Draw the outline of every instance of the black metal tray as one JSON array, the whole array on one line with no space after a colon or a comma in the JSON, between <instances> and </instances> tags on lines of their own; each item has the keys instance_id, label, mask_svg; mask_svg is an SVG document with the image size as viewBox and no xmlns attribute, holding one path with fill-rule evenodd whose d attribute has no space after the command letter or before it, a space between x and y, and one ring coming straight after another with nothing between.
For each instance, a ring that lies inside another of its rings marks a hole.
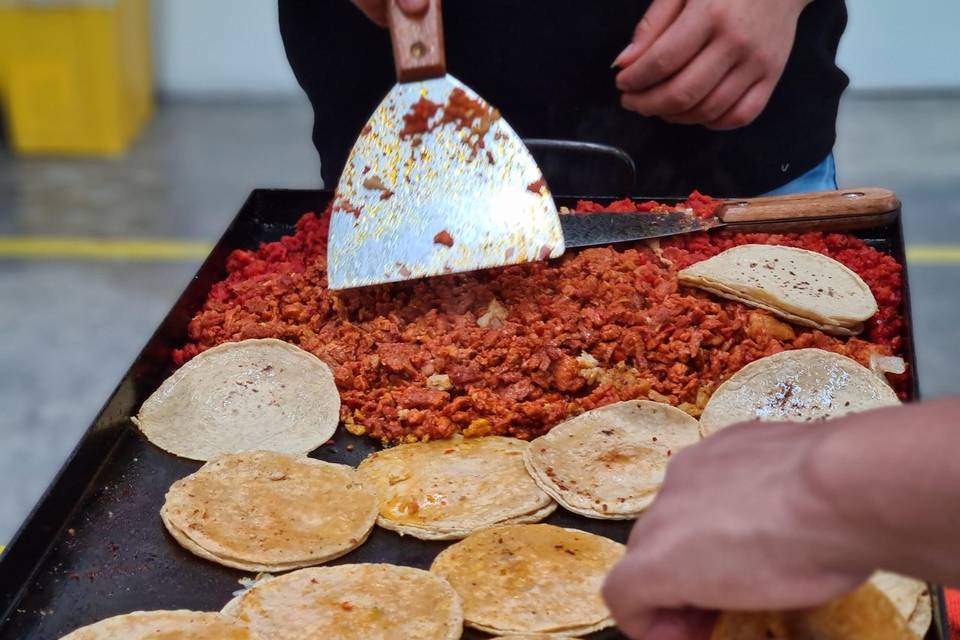
<instances>
[{"instance_id":1,"label":"black metal tray","mask_svg":"<svg viewBox=\"0 0 960 640\"><path fill-rule=\"evenodd\" d=\"M306 211L322 211L331 193L320 191L255 190L198 272L137 358L2 557L0 567L0 640L50 640L98 619L139 609L171 609L218 610L241 587L237 579L250 574L206 562L184 550L166 534L158 515L166 490L173 482L199 468L200 463L179 459L146 443L128 419L172 370L170 352L187 341L187 323L201 306L211 285L224 277L226 258L234 248L253 248L292 232L294 222ZM446 543L420 541L377 528L363 546L335 562L385 561L425 568ZM369 439L355 437L340 428L334 442L312 454L321 459L356 464L376 447ZM887 224L857 233L870 244L906 263L898 211ZM625 541L631 523L591 520L558 509L546 522L583 529ZM936 623L928 638L947 638L939 594ZM908 327L906 354L913 377L913 398L918 392L915 362ZM905 279L904 313L909 323L909 299ZM614 630L590 636L596 638L618 638ZM558 204L573 206L577 198L557 198ZM464 638L484 637L468 630ZM591 197L598 202L612 199Z\"/></svg>"}]
</instances>

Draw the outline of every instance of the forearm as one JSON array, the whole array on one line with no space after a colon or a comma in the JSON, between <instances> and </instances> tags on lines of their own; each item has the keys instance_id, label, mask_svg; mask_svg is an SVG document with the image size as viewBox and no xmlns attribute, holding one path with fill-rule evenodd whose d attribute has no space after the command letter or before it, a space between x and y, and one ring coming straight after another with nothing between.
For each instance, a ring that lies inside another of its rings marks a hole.
<instances>
[{"instance_id":1,"label":"forearm","mask_svg":"<svg viewBox=\"0 0 960 640\"><path fill-rule=\"evenodd\" d=\"M824 427L823 436L812 451L806 476L812 491L830 515L834 525L841 533L837 561L863 568L883 568L945 584L960 585L960 399L948 399L875 411L840 419Z\"/></svg>"}]
</instances>

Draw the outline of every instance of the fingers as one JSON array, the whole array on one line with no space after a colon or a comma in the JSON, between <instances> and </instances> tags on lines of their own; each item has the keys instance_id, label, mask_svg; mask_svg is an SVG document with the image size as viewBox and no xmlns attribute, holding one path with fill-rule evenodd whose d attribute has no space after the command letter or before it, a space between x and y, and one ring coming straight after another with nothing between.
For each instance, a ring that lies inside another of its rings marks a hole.
<instances>
[{"instance_id":1,"label":"fingers","mask_svg":"<svg viewBox=\"0 0 960 640\"><path fill-rule=\"evenodd\" d=\"M412 15L417 15L426 11L428 7L428 0L395 0L403 12Z\"/></svg>"},{"instance_id":2,"label":"fingers","mask_svg":"<svg viewBox=\"0 0 960 640\"><path fill-rule=\"evenodd\" d=\"M621 101L623 107L641 114L666 116L687 113L703 100L722 80L737 61L722 42L715 41L710 44L688 65L670 79L647 90L624 94Z\"/></svg>"},{"instance_id":3,"label":"fingers","mask_svg":"<svg viewBox=\"0 0 960 640\"><path fill-rule=\"evenodd\" d=\"M637 59L669 26L679 15L684 5L684 0L654 0L649 7L635 28L631 43L621 52L613 63L614 67L624 68Z\"/></svg>"},{"instance_id":4,"label":"fingers","mask_svg":"<svg viewBox=\"0 0 960 640\"><path fill-rule=\"evenodd\" d=\"M386 3L395 1L403 12L410 15L417 15L424 12L428 8L429 0L353 0L354 4L373 22L382 27L387 27L386 8Z\"/></svg>"},{"instance_id":5,"label":"fingers","mask_svg":"<svg viewBox=\"0 0 960 640\"><path fill-rule=\"evenodd\" d=\"M762 80L755 84L737 101L735 105L720 117L712 121L708 121L704 126L716 130L728 130L746 126L753 122L763 111L769 100L776 82L772 80Z\"/></svg>"},{"instance_id":6,"label":"fingers","mask_svg":"<svg viewBox=\"0 0 960 640\"><path fill-rule=\"evenodd\" d=\"M742 63L728 71L721 81L697 104L686 112L664 115L663 119L669 122L680 124L705 124L717 121L732 110L743 96L758 82L761 77L750 63Z\"/></svg>"},{"instance_id":7,"label":"fingers","mask_svg":"<svg viewBox=\"0 0 960 640\"><path fill-rule=\"evenodd\" d=\"M712 27L710 21L698 11L686 10L640 55L616 76L616 85L622 92L637 92L645 90L667 79L685 66L702 50L709 40Z\"/></svg>"},{"instance_id":8,"label":"fingers","mask_svg":"<svg viewBox=\"0 0 960 640\"><path fill-rule=\"evenodd\" d=\"M653 622L657 609L678 607L682 604L673 598L680 596L679 590L669 593L669 586L665 591L664 584L669 581L669 577L656 570L656 563L651 563L642 558L643 553L632 549L615 565L606 578L603 588L603 597L619 628L629 636L646 638L645 633Z\"/></svg>"},{"instance_id":9,"label":"fingers","mask_svg":"<svg viewBox=\"0 0 960 640\"><path fill-rule=\"evenodd\" d=\"M359 8L370 20L379 26L386 27L386 13L384 0L353 0L353 4Z\"/></svg>"},{"instance_id":10,"label":"fingers","mask_svg":"<svg viewBox=\"0 0 960 640\"><path fill-rule=\"evenodd\" d=\"M708 640L710 636L715 620L716 614L712 612L698 609L686 608L681 609L658 610L654 615L651 623L647 631L642 637L646 640Z\"/></svg>"}]
</instances>

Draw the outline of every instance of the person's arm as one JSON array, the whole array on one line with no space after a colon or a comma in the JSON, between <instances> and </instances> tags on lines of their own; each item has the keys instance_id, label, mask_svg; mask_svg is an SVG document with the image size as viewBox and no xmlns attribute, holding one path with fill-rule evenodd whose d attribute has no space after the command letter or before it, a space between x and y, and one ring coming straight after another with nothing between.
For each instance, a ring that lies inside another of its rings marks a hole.
<instances>
[{"instance_id":1,"label":"person's arm","mask_svg":"<svg viewBox=\"0 0 960 640\"><path fill-rule=\"evenodd\" d=\"M613 64L621 69L616 78L623 107L648 116L658 116L669 122L684 124L701 124L709 128L726 129L748 125L763 111L785 68L793 43L799 16L810 0L655 0L637 26L632 41Z\"/></svg>"},{"instance_id":2,"label":"person's arm","mask_svg":"<svg viewBox=\"0 0 960 640\"><path fill-rule=\"evenodd\" d=\"M386 2L391 0L351 0L371 21L384 28L387 24L386 15ZM428 0L395 0L405 14L415 15L424 12L428 5Z\"/></svg>"},{"instance_id":3,"label":"person's arm","mask_svg":"<svg viewBox=\"0 0 960 640\"><path fill-rule=\"evenodd\" d=\"M752 423L730 427L675 455L669 466L663 486L651 509L640 517L632 532L625 557L610 571L603 594L621 629L633 638L681 640L708 637L709 622L702 610L763 610L813 606L853 589L877 569L885 569L943 584L960 584L960 400L952 399L871 411L820 423Z\"/></svg>"}]
</instances>

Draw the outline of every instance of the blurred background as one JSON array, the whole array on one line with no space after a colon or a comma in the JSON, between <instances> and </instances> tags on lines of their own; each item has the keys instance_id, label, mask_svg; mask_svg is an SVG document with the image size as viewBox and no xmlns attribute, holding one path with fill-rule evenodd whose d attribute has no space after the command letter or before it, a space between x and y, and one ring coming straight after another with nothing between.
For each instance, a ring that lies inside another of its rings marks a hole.
<instances>
[{"instance_id":1,"label":"blurred background","mask_svg":"<svg viewBox=\"0 0 960 640\"><path fill-rule=\"evenodd\" d=\"M9 540L207 252L254 187L320 187L319 160L310 140L312 113L287 64L277 26L276 3L272 0L0 0L0 255L0 545ZM955 361L960 341L953 319L960 307L960 71L957 61L955 26L960 23L960 4L953 0L929 0L921 5L889 0L848 0L850 21L839 60L853 81L841 108L837 157L841 186L884 186L897 190L903 202L922 388L927 397L960 390Z\"/></svg>"}]
</instances>

